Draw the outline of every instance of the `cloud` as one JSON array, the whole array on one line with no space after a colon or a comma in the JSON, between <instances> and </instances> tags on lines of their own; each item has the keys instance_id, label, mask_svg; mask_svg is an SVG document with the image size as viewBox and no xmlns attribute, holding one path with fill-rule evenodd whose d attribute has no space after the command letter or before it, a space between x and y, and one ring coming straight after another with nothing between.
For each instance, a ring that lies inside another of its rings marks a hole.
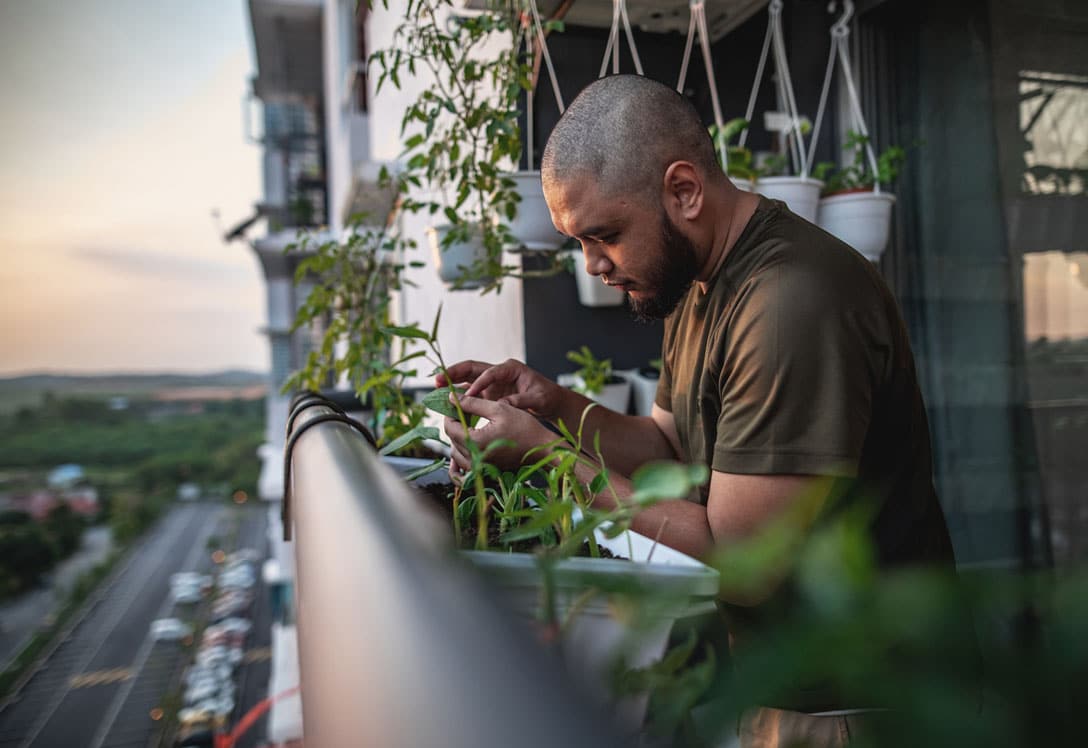
<instances>
[{"instance_id":1,"label":"cloud","mask_svg":"<svg viewBox=\"0 0 1088 748\"><path fill-rule=\"evenodd\" d=\"M242 280L253 280L255 269L252 264L242 265L236 259L230 262L217 262L203 258L152 251L87 247L70 250L68 254L72 259L93 265L112 274L141 279L183 280L197 280L210 283L236 283Z\"/></svg>"}]
</instances>

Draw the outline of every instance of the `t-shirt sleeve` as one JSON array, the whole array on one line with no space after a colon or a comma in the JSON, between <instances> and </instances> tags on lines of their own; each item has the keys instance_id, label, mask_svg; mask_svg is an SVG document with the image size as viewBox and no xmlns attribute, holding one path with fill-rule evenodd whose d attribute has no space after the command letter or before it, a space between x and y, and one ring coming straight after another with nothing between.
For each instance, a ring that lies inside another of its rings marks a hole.
<instances>
[{"instance_id":1,"label":"t-shirt sleeve","mask_svg":"<svg viewBox=\"0 0 1088 748\"><path fill-rule=\"evenodd\" d=\"M659 407L669 412L673 412L672 395L673 371L671 350L673 346L674 334L674 319L670 318L666 322L662 345L661 368L656 390L654 403Z\"/></svg>"},{"instance_id":2,"label":"t-shirt sleeve","mask_svg":"<svg viewBox=\"0 0 1088 748\"><path fill-rule=\"evenodd\" d=\"M878 373L888 352L872 341L879 340L879 322L854 309L848 298L827 298L826 285L811 277L812 268L778 265L748 280L728 325L723 325L718 344L722 346L723 362L718 381L720 408L711 466L717 471L752 474L856 475L868 427Z\"/></svg>"}]
</instances>

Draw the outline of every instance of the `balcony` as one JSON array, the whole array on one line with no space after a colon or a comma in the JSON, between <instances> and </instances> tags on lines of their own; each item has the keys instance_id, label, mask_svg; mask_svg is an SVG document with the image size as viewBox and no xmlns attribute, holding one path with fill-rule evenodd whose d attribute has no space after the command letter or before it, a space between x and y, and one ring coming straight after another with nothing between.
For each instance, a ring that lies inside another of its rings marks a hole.
<instances>
[{"instance_id":1,"label":"balcony","mask_svg":"<svg viewBox=\"0 0 1088 748\"><path fill-rule=\"evenodd\" d=\"M322 0L250 0L249 5L257 62L258 74L253 83L254 94L264 101L287 100L320 96L322 91Z\"/></svg>"}]
</instances>

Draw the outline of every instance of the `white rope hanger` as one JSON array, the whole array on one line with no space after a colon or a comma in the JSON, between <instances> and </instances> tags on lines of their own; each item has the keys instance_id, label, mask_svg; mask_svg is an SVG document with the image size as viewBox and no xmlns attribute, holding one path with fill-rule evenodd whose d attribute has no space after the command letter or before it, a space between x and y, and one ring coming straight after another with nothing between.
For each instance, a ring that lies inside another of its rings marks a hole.
<instances>
[{"instance_id":1,"label":"white rope hanger","mask_svg":"<svg viewBox=\"0 0 1088 748\"><path fill-rule=\"evenodd\" d=\"M849 23L854 13L854 5L852 0L843 0L844 9L843 14L831 28L831 46L822 90L813 130L808 156L809 164L814 157L816 144L824 115L832 77L836 60L840 62L843 80L847 91L851 113L857 132L865 138L865 147L874 178L874 193L881 193L878 177L878 163L862 111L853 76L853 70L849 54Z\"/></svg>"},{"instance_id":2,"label":"white rope hanger","mask_svg":"<svg viewBox=\"0 0 1088 748\"><path fill-rule=\"evenodd\" d=\"M687 75L688 67L695 34L698 30L701 50L710 90L714 119L719 132L724 128L724 119L722 115L710 48L710 42L705 11L705 0L691 0L689 29L677 87L677 91L682 94ZM728 175L727 145L718 139L721 161L726 174Z\"/></svg>"},{"instance_id":3,"label":"white rope hanger","mask_svg":"<svg viewBox=\"0 0 1088 748\"><path fill-rule=\"evenodd\" d=\"M644 75L642 64L637 50L627 11L626 0L612 0L613 8L613 16L608 40L598 78L603 78L607 72L610 58L612 63L612 73L617 75L620 71L619 29L622 23L637 74Z\"/></svg>"},{"instance_id":4,"label":"white rope hanger","mask_svg":"<svg viewBox=\"0 0 1088 748\"><path fill-rule=\"evenodd\" d=\"M536 0L529 0L533 28L543 57L560 115L565 112L565 106L544 33ZM535 88L534 83L533 90L529 91L527 97L527 166L529 171L533 170L534 157L533 140L533 122L534 110L533 103ZM526 46L528 54L533 58L533 33L529 31L526 35Z\"/></svg>"},{"instance_id":5,"label":"white rope hanger","mask_svg":"<svg viewBox=\"0 0 1088 748\"><path fill-rule=\"evenodd\" d=\"M781 21L783 5L782 0L771 0L768 10L769 14L767 30L746 112L745 119L751 121L765 69L768 53L773 51L775 65L778 76L778 95L787 107L793 137L787 137L791 154L802 178L808 178L810 164L803 146L803 135L801 131L801 119L798 111L789 69ZM750 127L741 134L739 142L741 146L745 144Z\"/></svg>"}]
</instances>

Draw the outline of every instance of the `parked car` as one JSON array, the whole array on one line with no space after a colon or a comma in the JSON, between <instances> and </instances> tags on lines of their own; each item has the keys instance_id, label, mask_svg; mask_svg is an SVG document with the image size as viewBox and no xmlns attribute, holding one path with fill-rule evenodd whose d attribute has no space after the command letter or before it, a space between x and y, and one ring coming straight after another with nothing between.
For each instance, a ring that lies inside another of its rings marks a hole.
<instances>
[{"instance_id":1,"label":"parked car","mask_svg":"<svg viewBox=\"0 0 1088 748\"><path fill-rule=\"evenodd\" d=\"M193 630L191 626L176 618L165 618L152 621L150 628L150 635L154 641L179 641L192 634Z\"/></svg>"}]
</instances>

